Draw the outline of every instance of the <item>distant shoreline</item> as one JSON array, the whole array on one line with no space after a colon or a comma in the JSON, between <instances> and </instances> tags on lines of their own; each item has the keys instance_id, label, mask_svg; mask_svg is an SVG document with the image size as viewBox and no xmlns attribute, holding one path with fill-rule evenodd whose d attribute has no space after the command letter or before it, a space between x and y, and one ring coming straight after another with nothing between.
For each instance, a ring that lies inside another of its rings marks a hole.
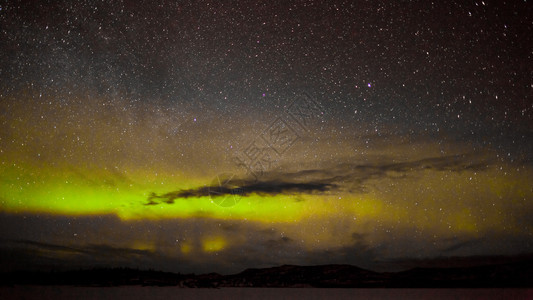
<instances>
[{"instance_id":1,"label":"distant shoreline","mask_svg":"<svg viewBox=\"0 0 533 300\"><path fill-rule=\"evenodd\" d=\"M50 272L30 271L17 271L0 273L0 286L69 286L92 287L147 286L166 286L188 288L262 287L267 288L533 288L533 261L529 260L523 262L465 267L441 268L415 268L410 270L398 272L375 272L348 265L334 265L304 266L286 265L277 267L256 269L248 269L237 274L227 275L221 275L216 273L202 274L183 274L150 270L142 270L127 268L109 268L85 270Z\"/></svg>"}]
</instances>

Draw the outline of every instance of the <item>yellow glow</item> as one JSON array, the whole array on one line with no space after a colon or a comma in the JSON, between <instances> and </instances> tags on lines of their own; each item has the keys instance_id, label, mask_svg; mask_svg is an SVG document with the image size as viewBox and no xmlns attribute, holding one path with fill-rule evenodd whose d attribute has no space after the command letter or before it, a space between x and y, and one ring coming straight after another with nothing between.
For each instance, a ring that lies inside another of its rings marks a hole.
<instances>
[{"instance_id":1,"label":"yellow glow","mask_svg":"<svg viewBox=\"0 0 533 300\"><path fill-rule=\"evenodd\" d=\"M131 249L149 251L154 251L155 249L155 245L146 241L135 241L132 246Z\"/></svg>"},{"instance_id":2,"label":"yellow glow","mask_svg":"<svg viewBox=\"0 0 533 300\"><path fill-rule=\"evenodd\" d=\"M221 236L216 236L214 237L207 237L202 240L202 248L204 252L216 252L222 250L226 247L227 243L225 239Z\"/></svg>"},{"instance_id":3,"label":"yellow glow","mask_svg":"<svg viewBox=\"0 0 533 300\"><path fill-rule=\"evenodd\" d=\"M185 242L181 244L180 249L183 254L189 254L192 250L193 247L192 246L189 242Z\"/></svg>"},{"instance_id":4,"label":"yellow glow","mask_svg":"<svg viewBox=\"0 0 533 300\"><path fill-rule=\"evenodd\" d=\"M0 155L0 211L11 213L42 213L73 216L114 214L124 221L203 218L254 222L283 231L309 245L325 242L344 246L352 243L351 233L363 230L371 231L376 224L383 227L408 228L444 235L455 233L477 234L485 230L523 230L523 224L518 224L511 212L522 209L530 209L527 199L533 198L530 180L533 176L531 170L522 168L519 172L509 165L494 167L478 172L466 169L460 172L430 169L412 170L407 178L388 176L377 176L363 182L366 192L333 191L325 194L267 195L248 194L235 206L224 208L213 203L209 197L178 198L171 204L147 205L150 193L160 194L202 187L210 183L218 171L227 171L219 165L201 162L210 168L197 170L198 160L183 165L175 159L184 151L182 143L177 139L162 137L160 128L151 125L149 119L135 124L135 115L117 115L112 111L70 119L75 111L95 111L85 107L84 101L75 102L74 106L62 107L54 101L46 101L32 107L34 113L26 113L27 107L14 100L10 111L15 117L1 116L11 134L8 139L2 140ZM393 150L388 144L374 150L373 154L394 157L401 161L417 160L421 157L441 155L443 144L417 144L415 151L412 144L399 143ZM229 240L233 246L236 238L227 239L218 235L200 240L201 250L208 252L223 250ZM187 150L204 159L220 159L221 155L209 155L215 147L197 144ZM336 155L351 155L354 147L323 146L324 154L335 150ZM186 254L194 251L196 244L182 243L179 251ZM468 153L469 147L450 144L456 151ZM32 117L32 115L56 115L53 121ZM134 245L135 249L153 250L149 243ZM131 128L131 132L126 134L116 128ZM340 228L327 227L331 223L341 223Z\"/></svg>"},{"instance_id":5,"label":"yellow glow","mask_svg":"<svg viewBox=\"0 0 533 300\"><path fill-rule=\"evenodd\" d=\"M454 228L456 232L463 232L474 233L478 231L476 221L472 214L470 209L465 208L461 211L453 214L450 218L451 223Z\"/></svg>"}]
</instances>

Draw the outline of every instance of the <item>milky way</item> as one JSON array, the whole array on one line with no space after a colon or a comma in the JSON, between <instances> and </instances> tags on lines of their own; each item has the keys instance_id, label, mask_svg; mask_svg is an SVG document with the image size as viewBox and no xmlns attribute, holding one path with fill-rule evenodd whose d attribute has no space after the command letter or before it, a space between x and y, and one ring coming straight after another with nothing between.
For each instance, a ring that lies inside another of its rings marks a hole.
<instances>
[{"instance_id":1,"label":"milky way","mask_svg":"<svg viewBox=\"0 0 533 300\"><path fill-rule=\"evenodd\" d=\"M245 268L295 264L347 263L378 270L390 270L411 261L460 256L514 255L533 252L533 191L532 187L533 119L532 5L526 1L500 4L486 2L390 3L383 1L270 1L266 2L164 1L157 5L149 1L64 1L22 4L10 0L0 5L0 233L3 270L112 266L141 267L183 272L236 272Z\"/></svg>"}]
</instances>

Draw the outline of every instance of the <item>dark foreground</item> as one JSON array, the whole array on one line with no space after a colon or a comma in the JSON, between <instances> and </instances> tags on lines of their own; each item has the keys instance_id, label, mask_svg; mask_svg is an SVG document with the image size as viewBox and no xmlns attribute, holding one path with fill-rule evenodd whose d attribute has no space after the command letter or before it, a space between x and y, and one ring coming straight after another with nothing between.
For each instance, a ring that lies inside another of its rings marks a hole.
<instances>
[{"instance_id":1,"label":"dark foreground","mask_svg":"<svg viewBox=\"0 0 533 300\"><path fill-rule=\"evenodd\" d=\"M138 286L102 287L41 286L19 286L15 287L0 287L0 299L79 299L183 299L273 299L392 299L430 299L434 300L443 299L531 299L533 295L533 289L392 289L333 289L311 288L232 288L210 289L187 289L172 287L144 287Z\"/></svg>"},{"instance_id":2,"label":"dark foreground","mask_svg":"<svg viewBox=\"0 0 533 300\"><path fill-rule=\"evenodd\" d=\"M502 288L533 288L533 260L512 263L471 267L443 268L416 268L411 270L393 273L389 272L379 273L348 265L295 266L291 265L260 269L248 269L240 273L232 275L222 275L214 273L200 275L188 274L182 274L121 268L85 270L58 272L9 272L0 274L0 281L2 286L32 285L47 286L130 286L134 285L147 286L162 286L219 288L224 287L304 287L327 288Z\"/></svg>"}]
</instances>

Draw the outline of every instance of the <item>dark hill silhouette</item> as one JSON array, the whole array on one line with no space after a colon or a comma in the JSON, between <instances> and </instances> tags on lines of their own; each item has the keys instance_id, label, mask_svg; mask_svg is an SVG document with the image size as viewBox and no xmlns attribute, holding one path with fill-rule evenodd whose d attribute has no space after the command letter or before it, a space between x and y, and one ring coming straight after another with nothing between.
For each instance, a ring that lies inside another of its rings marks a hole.
<instances>
[{"instance_id":1,"label":"dark hill silhouette","mask_svg":"<svg viewBox=\"0 0 533 300\"><path fill-rule=\"evenodd\" d=\"M325 287L330 286L342 286L346 285L353 286L367 286L374 283L382 282L383 278L383 274L378 273L349 265L330 265L308 266L284 265L283 266L263 269L248 269L236 275L231 275L226 277L226 282L232 286L317 286Z\"/></svg>"},{"instance_id":2,"label":"dark hill silhouette","mask_svg":"<svg viewBox=\"0 0 533 300\"><path fill-rule=\"evenodd\" d=\"M48 285L105 286L136 285L194 287L330 287L343 288L372 287L376 288L391 287L431 288L442 287L533 287L533 259L529 258L521 261L488 265L446 268L415 268L407 271L397 272L375 272L348 265L329 265L307 266L285 265L277 267L254 269L247 269L240 273L231 275L223 275L212 273L199 275L191 274L179 274L159 271L122 268L83 270L60 272L16 272L0 273L1 285Z\"/></svg>"}]
</instances>

